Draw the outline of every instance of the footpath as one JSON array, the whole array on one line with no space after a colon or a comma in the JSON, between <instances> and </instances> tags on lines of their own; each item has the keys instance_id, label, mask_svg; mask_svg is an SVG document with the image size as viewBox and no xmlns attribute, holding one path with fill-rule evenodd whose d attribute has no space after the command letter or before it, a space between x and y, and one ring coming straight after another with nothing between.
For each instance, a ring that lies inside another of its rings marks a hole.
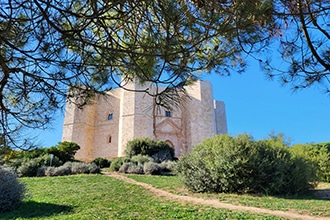
<instances>
[{"instance_id":1,"label":"footpath","mask_svg":"<svg viewBox=\"0 0 330 220\"><path fill-rule=\"evenodd\" d=\"M155 195L163 198L169 200L180 202L186 202L218 208L222 208L231 210L236 211L243 211L255 214L263 214L276 216L289 219L317 220L330 220L330 217L322 217L305 215L297 213L290 211L286 211L272 210L261 208L247 206L239 205L235 205L224 203L214 199L205 199L188 196L178 195L171 193L161 189L158 189L148 184L136 181L125 176L117 173L103 173L103 174L120 180L129 183L141 186L153 193Z\"/></svg>"}]
</instances>

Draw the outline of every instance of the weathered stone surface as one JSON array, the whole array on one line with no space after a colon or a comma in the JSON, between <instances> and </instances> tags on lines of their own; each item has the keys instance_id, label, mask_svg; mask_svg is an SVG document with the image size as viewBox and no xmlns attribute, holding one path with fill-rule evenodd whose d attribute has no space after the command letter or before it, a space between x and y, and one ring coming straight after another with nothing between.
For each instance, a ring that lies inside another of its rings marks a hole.
<instances>
[{"instance_id":1,"label":"weathered stone surface","mask_svg":"<svg viewBox=\"0 0 330 220\"><path fill-rule=\"evenodd\" d=\"M212 87L209 81L197 81L194 85L185 87L187 93L190 97L183 97L179 108L173 108L170 112L170 117L166 117L165 108L158 108L157 111L153 111L153 101L152 97L142 92L133 92L124 90L119 88L109 91L105 97L97 97L92 104L87 106L82 110L77 108L71 104L67 103L63 129L62 141L69 141L76 142L81 148L76 155L77 160L90 161L97 157L101 157L105 158L123 156L126 143L134 138L143 137L147 137L165 141L175 148L176 157L192 149L192 147L202 142L206 138L212 137L214 134L227 133L227 128L225 107L223 102L213 100ZM147 87L133 82L128 85L131 89L144 89ZM150 93L156 89L152 86L148 86Z\"/></svg>"}]
</instances>

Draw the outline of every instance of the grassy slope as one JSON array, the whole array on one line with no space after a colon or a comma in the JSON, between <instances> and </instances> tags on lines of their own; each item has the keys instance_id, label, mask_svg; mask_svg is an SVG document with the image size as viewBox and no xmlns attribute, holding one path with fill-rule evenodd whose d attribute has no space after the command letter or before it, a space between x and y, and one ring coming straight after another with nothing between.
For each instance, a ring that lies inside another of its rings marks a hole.
<instances>
[{"instance_id":1,"label":"grassy slope","mask_svg":"<svg viewBox=\"0 0 330 220\"><path fill-rule=\"evenodd\" d=\"M226 194L222 193L217 195L213 194L203 194L191 193L184 189L180 181L178 176L159 176L137 175L126 175L129 177L138 181L147 183L152 185L158 188L164 189L173 193L180 194L184 194L197 197L218 199L220 201L232 204L238 204L263 208L274 210L282 210L280 211L295 210L302 214L330 217L330 200L319 199L312 195L310 196L275 197L267 196L254 196L248 195ZM330 188L330 184L320 184L320 188Z\"/></svg>"},{"instance_id":2,"label":"grassy slope","mask_svg":"<svg viewBox=\"0 0 330 220\"><path fill-rule=\"evenodd\" d=\"M28 190L29 196L17 210L1 214L0 219L280 219L269 216L254 215L242 212L237 212L194 205L166 201L162 198L156 197L146 190L141 187L126 183L107 176L97 175L76 175L78 176L55 177L31 178L22 178L21 181L25 183ZM173 177L164 177L164 179L159 178L164 185L171 185L171 181L178 181Z\"/></svg>"}]
</instances>

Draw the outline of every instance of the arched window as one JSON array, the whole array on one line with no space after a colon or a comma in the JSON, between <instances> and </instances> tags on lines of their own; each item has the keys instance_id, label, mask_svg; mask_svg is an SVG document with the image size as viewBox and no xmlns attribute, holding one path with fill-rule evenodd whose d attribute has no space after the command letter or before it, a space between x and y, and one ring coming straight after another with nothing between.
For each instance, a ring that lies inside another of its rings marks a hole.
<instances>
[{"instance_id":1,"label":"arched window","mask_svg":"<svg viewBox=\"0 0 330 220\"><path fill-rule=\"evenodd\" d=\"M111 135L109 135L108 139L108 143L111 143L112 139Z\"/></svg>"},{"instance_id":2,"label":"arched window","mask_svg":"<svg viewBox=\"0 0 330 220\"><path fill-rule=\"evenodd\" d=\"M108 120L112 120L113 118L113 113L109 113L108 116Z\"/></svg>"}]
</instances>

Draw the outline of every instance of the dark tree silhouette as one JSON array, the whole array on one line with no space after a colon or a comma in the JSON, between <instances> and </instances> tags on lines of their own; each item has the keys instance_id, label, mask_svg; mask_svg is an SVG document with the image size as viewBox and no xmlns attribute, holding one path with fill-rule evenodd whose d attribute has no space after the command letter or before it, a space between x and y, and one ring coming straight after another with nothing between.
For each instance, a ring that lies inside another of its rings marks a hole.
<instances>
[{"instance_id":1,"label":"dark tree silhouette","mask_svg":"<svg viewBox=\"0 0 330 220\"><path fill-rule=\"evenodd\" d=\"M330 68L330 2L326 0L275 0L273 10L274 20L278 30L275 39L279 46L278 52L280 53L282 60L286 63L288 68L279 69L277 64L272 63L270 59L260 59L262 65L271 78L279 78L283 84L290 84L294 90L306 88L316 85L324 89L326 93L330 92L329 82Z\"/></svg>"},{"instance_id":2,"label":"dark tree silhouette","mask_svg":"<svg viewBox=\"0 0 330 220\"><path fill-rule=\"evenodd\" d=\"M90 101L97 93L101 93L114 87L121 87L125 89L125 83L133 79L138 79L141 83L148 82L157 87L159 85L166 86L165 90L151 94L149 90L142 90L155 98L158 105L167 105L171 102L177 102L175 88L181 88L199 78L200 72L214 71L223 75L229 75L231 70L242 71L244 67L244 53L257 51L266 43L274 28L271 2L259 0L253 1L231 1L143 0L139 1L129 0L33 0L29 1L19 0L0 0L0 134L4 134L5 146L27 148L33 145L29 136L22 135L25 128L47 128L55 112L65 104L65 100L76 103L82 107Z\"/></svg>"}]
</instances>

